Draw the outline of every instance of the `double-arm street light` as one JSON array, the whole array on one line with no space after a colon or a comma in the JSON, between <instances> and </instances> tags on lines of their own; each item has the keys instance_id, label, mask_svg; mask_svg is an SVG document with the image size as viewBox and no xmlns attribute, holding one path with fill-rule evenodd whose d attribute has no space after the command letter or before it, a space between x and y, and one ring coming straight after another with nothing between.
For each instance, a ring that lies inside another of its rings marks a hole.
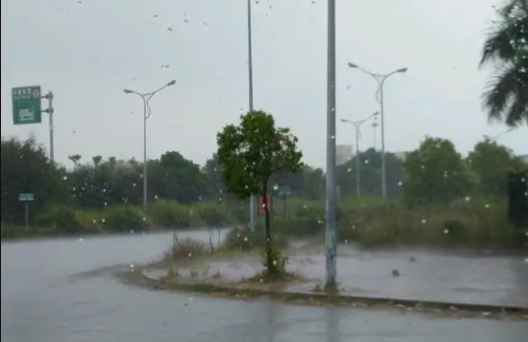
<instances>
[{"instance_id":1,"label":"double-arm street light","mask_svg":"<svg viewBox=\"0 0 528 342\"><path fill-rule=\"evenodd\" d=\"M143 117L144 121L143 134L143 144L144 150L143 157L143 208L146 209L147 207L147 151L147 135L146 122L151 114L151 110L149 106L149 102L154 95L167 87L174 85L177 81L173 80L160 88L154 91L147 93L140 93L136 91L128 89L124 89L124 92L128 94L134 94L138 95L142 98L143 102Z\"/></svg>"},{"instance_id":2,"label":"double-arm street light","mask_svg":"<svg viewBox=\"0 0 528 342\"><path fill-rule=\"evenodd\" d=\"M391 76L397 73L403 73L407 71L407 68L401 68L387 74L379 74L373 73L367 70L362 68L355 64L349 62L348 65L351 68L355 68L371 76L375 79L378 84L378 89L376 93L376 100L380 103L381 125L381 153L382 175L382 194L385 199L387 196L386 171L385 154L385 131L384 110L384 106L383 87L386 79Z\"/></svg>"},{"instance_id":3,"label":"double-arm street light","mask_svg":"<svg viewBox=\"0 0 528 342\"><path fill-rule=\"evenodd\" d=\"M353 125L355 129L356 143L356 195L359 197L361 193L360 184L360 155L359 142L361 135L361 130L360 132L361 125L372 118L376 117L380 112L376 112L361 120L357 121L352 121L345 119L339 120L344 123L348 123Z\"/></svg>"}]
</instances>

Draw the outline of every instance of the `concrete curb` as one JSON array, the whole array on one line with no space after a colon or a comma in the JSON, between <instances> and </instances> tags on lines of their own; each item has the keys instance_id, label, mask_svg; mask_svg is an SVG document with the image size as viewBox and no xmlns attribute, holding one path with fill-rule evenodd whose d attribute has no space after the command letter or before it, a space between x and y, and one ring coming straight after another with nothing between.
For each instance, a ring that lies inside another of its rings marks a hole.
<instances>
[{"instance_id":1,"label":"concrete curb","mask_svg":"<svg viewBox=\"0 0 528 342\"><path fill-rule=\"evenodd\" d=\"M228 284L222 284L205 281L191 282L186 282L170 281L149 276L146 272L142 272L142 277L154 287L158 289L167 289L188 292L211 294L224 294L234 296L243 296L256 298L261 297L265 297L282 300L286 302L299 301L313 301L321 303L334 304L348 304L371 307L376 306L387 306L413 309L448 310L452 312L461 311L483 314L509 314L520 315L527 320L528 316L528 307L506 306L479 304L460 303L414 300L365 297L346 295L311 292L297 292L276 290L257 288L237 288Z\"/></svg>"}]
</instances>

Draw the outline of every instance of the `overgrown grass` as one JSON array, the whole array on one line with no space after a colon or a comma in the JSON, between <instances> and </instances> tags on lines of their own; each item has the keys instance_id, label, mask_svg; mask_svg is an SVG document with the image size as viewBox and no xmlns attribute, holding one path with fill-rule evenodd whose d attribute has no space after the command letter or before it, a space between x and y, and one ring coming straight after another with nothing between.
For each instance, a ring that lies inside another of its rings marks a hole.
<instances>
[{"instance_id":1,"label":"overgrown grass","mask_svg":"<svg viewBox=\"0 0 528 342\"><path fill-rule=\"evenodd\" d=\"M111 205L101 210L79 210L65 206L51 206L45 211L37 215L30 223L32 227L43 227L53 235L97 234L107 232L116 233L134 231L142 231L168 229L185 229L213 227L217 228L236 225L247 217L247 212L237 204L225 205L220 202L201 202L191 205L185 205L177 202L164 200L152 201L146 212L139 207L128 205ZM18 231L20 227L9 226L2 235L2 238L24 235L23 231ZM37 231L33 229L32 233L36 234Z\"/></svg>"},{"instance_id":2,"label":"overgrown grass","mask_svg":"<svg viewBox=\"0 0 528 342\"><path fill-rule=\"evenodd\" d=\"M400 244L451 247L510 249L525 248L526 234L514 229L507 220L507 206L505 202L480 199L469 199L448 205L440 205L420 207L409 207L400 203L384 203L371 199L345 199L338 204L339 208L336 213L338 241L356 243L365 247L380 247ZM287 216L281 215L275 216L273 230L294 237L304 237L324 234L325 226L324 203L306 202L295 211L289 212Z\"/></svg>"},{"instance_id":3,"label":"overgrown grass","mask_svg":"<svg viewBox=\"0 0 528 342\"><path fill-rule=\"evenodd\" d=\"M523 248L526 238L525 233L514 230L507 220L506 202L480 199L463 200L455 204L418 207L409 207L401 203L386 203L376 198L344 198L338 204L336 219L338 242L354 242L366 247L389 246L399 244L415 244L448 247L454 246L465 247L506 249ZM140 207L126 206L109 206L103 210L77 210L67 207L51 207L45 212L37 216L31 225L42 228L28 232L19 227L2 224L2 238L20 237L43 234L52 235L93 234L104 232L122 232L158 229L189 229L195 227L221 227L243 225L247 223L247 202L225 205L221 202L199 202L191 206L164 200L153 201L145 213ZM272 233L277 246L284 247L289 239L323 236L325 228L325 207L323 201L310 201L298 198L287 199L285 209L281 200L275 202L272 215ZM252 234L246 229L235 229L228 235L222 249L247 250L263 247L265 242L263 218L261 216L257 234Z\"/></svg>"}]
</instances>

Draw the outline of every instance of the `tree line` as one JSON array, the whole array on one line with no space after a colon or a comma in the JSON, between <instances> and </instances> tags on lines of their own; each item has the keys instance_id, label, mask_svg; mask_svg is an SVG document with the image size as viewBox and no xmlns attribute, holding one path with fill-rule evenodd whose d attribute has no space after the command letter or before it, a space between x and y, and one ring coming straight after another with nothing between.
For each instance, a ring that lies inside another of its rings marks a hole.
<instances>
[{"instance_id":1,"label":"tree line","mask_svg":"<svg viewBox=\"0 0 528 342\"><path fill-rule=\"evenodd\" d=\"M34 193L33 211L44 210L51 205L62 204L81 209L98 209L117 204L140 205L143 197L143 164L133 159L120 161L114 157L105 159L99 155L88 158L79 155L69 156L72 163L69 167L50 163L45 149L32 138L25 140L12 139L1 139L1 212L2 222L22 225L24 218L23 204L18 201L18 194L25 192ZM491 140L478 142L468 156L463 157L449 140L438 138L427 138L402 161L390 152L386 156L388 195L391 200L403 200L411 204L447 203L470 196L489 197L506 197L507 187L506 173L510 170L520 171L528 166L507 148ZM165 199L187 204L203 201L240 201L239 196L231 195L224 183L218 158L216 153L201 166L176 151L168 151L157 158L148 161L148 200ZM358 174L356 158L360 159L360 196L381 196L381 157L379 151L368 149L338 167L336 181L341 197L357 196L356 179ZM270 195L280 185L287 185L291 190L293 196L314 200L324 200L325 178L323 170L303 164L295 174L288 172L276 172L270 178Z\"/></svg>"}]
</instances>

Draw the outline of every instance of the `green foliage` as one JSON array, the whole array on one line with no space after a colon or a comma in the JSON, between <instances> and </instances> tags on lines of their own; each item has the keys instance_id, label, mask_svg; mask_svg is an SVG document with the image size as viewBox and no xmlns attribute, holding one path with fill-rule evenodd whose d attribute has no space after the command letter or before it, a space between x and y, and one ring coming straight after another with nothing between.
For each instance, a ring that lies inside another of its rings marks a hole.
<instances>
[{"instance_id":1,"label":"green foliage","mask_svg":"<svg viewBox=\"0 0 528 342\"><path fill-rule=\"evenodd\" d=\"M442 204L415 207L411 208L402 203L387 203L363 200L370 205L357 204L362 199L354 198L342 200L338 204L342 215L337 221L337 238L342 243L355 243L365 247L378 247L403 244L412 245L445 246L457 246L477 248L519 248L520 237L508 222L506 212L506 204L504 200L492 200L481 198L474 198L446 206ZM274 218L274 226L281 235L296 237L324 236L324 224L318 218L301 215L292 214L286 217L279 216ZM323 203L305 201L305 205L309 208L319 207Z\"/></svg>"},{"instance_id":2,"label":"green foliage","mask_svg":"<svg viewBox=\"0 0 528 342\"><path fill-rule=\"evenodd\" d=\"M107 232L127 232L131 230L234 226L248 223L248 202L237 199L242 195L229 193L222 176L226 168L217 155L208 160L202 169L176 152L165 153L160 159L149 161L149 203L146 213L141 209L143 165L134 160L120 161L112 157L105 159L99 156L84 159L90 161L82 165L80 155L71 156L75 168L66 171L48 162L45 151L33 141L4 140L2 146L2 238L22 237L34 235L50 235L89 234ZM512 247L526 238L511 228L507 220L505 182L507 169L520 170L527 167L506 148L488 140L479 143L464 161L447 140L429 138L416 151L409 153L404 169L401 160L387 153L388 188L392 203L379 198L381 166L379 153L371 149L360 155L362 178L362 196L355 197L355 160L338 167L337 180L344 198L338 200L337 219L338 239L343 242L355 242L365 246L377 246L402 243L413 244ZM325 225L324 178L323 170L302 166L292 175L285 160L292 160L269 148L274 153L273 166L281 166L267 181L269 194L274 195L273 184L287 185L293 191L284 204L282 197L274 199L274 205L268 218L273 222L274 234L271 245L267 245L267 230L261 229L263 219L256 234L238 231L226 244L242 249L286 247L287 238L323 237ZM16 197L22 191L34 192L36 200L29 205L30 230L24 228L24 206ZM251 119L245 132L255 133L255 127L269 127L270 118L265 114ZM240 158L252 155L248 147L240 154L227 156ZM398 201L402 187L405 192L405 202ZM269 160L258 154L259 160L265 163Z\"/></svg>"},{"instance_id":3,"label":"green foliage","mask_svg":"<svg viewBox=\"0 0 528 342\"><path fill-rule=\"evenodd\" d=\"M36 223L38 227L52 227L60 234L75 234L83 232L83 228L81 223L77 216L77 214L74 209L62 205L52 207L46 211L37 216Z\"/></svg>"},{"instance_id":4,"label":"green foliage","mask_svg":"<svg viewBox=\"0 0 528 342\"><path fill-rule=\"evenodd\" d=\"M195 206L196 213L200 218L204 226L209 227L222 227L227 226L235 222L232 218L226 207L220 203L215 205L208 203L200 203Z\"/></svg>"},{"instance_id":5,"label":"green foliage","mask_svg":"<svg viewBox=\"0 0 528 342\"><path fill-rule=\"evenodd\" d=\"M149 173L149 186L151 190L158 198L171 199L183 203L190 203L200 200L205 197L208 193L206 176L200 170L200 166L183 157L179 152L172 151L164 153L159 160L149 161L150 168Z\"/></svg>"},{"instance_id":6,"label":"green foliage","mask_svg":"<svg viewBox=\"0 0 528 342\"><path fill-rule=\"evenodd\" d=\"M20 227L11 224L3 223L2 221L1 226L1 238L4 239L10 239L17 238L24 235L24 229Z\"/></svg>"},{"instance_id":7,"label":"green foliage","mask_svg":"<svg viewBox=\"0 0 528 342\"><path fill-rule=\"evenodd\" d=\"M301 159L303 154L297 150L297 139L288 128L276 128L273 116L261 111L254 111L241 116L240 125L227 125L217 136L218 148L217 154L221 168L223 182L230 192L242 198L246 198L252 195L265 195L265 189L270 178L275 172L283 172L296 173L302 166Z\"/></svg>"},{"instance_id":8,"label":"green foliage","mask_svg":"<svg viewBox=\"0 0 528 342\"><path fill-rule=\"evenodd\" d=\"M34 138L23 141L12 139L2 139L1 146L1 214L2 222L11 223L18 225L23 225L25 215L24 208L24 204L18 201L18 194L22 192L30 192L34 194L35 201L31 203L31 212L42 210L47 203L64 203L67 197L67 190L62 179L64 173L55 166L49 162L43 147L37 144Z\"/></svg>"},{"instance_id":9,"label":"green foliage","mask_svg":"<svg viewBox=\"0 0 528 342\"><path fill-rule=\"evenodd\" d=\"M238 126L232 125L227 126L217 135L218 149L217 153L223 181L229 192L242 198L246 198L252 195L259 195L267 199L268 189L268 183L273 174L280 173L285 174L298 172L303 166L301 160L302 154L297 148L298 139L292 134L288 128L276 128L273 116L261 111L254 111L241 116L240 124ZM271 232L270 227L270 208L265 205L266 261L266 270L268 274L277 274L277 262L274 258Z\"/></svg>"},{"instance_id":10,"label":"green foliage","mask_svg":"<svg viewBox=\"0 0 528 342\"><path fill-rule=\"evenodd\" d=\"M266 237L262 230L258 230L254 233L245 227L238 227L229 231L222 244L221 249L226 251L237 250L248 252L258 248L263 249L266 245ZM287 247L288 242L286 231L283 233L275 234L273 241L273 245L280 248Z\"/></svg>"},{"instance_id":11,"label":"green foliage","mask_svg":"<svg viewBox=\"0 0 528 342\"><path fill-rule=\"evenodd\" d=\"M493 70L483 96L489 119L504 121L508 126L513 127L528 123L528 38L528 2L524 0L506 0L496 11L496 20L491 23L484 43L480 66L493 62Z\"/></svg>"},{"instance_id":12,"label":"green foliage","mask_svg":"<svg viewBox=\"0 0 528 342\"><path fill-rule=\"evenodd\" d=\"M421 144L419 148L413 152L409 153L403 165L405 170L404 193L405 198L408 203L419 204L446 203L468 195L470 186L468 175L464 168L462 156L457 152L452 142L445 139L428 137Z\"/></svg>"},{"instance_id":13,"label":"green foliage","mask_svg":"<svg viewBox=\"0 0 528 342\"><path fill-rule=\"evenodd\" d=\"M148 215L152 222L157 226L165 228L188 228L190 225L190 214L191 210L189 207L173 201L163 200L156 200L149 205L148 210Z\"/></svg>"},{"instance_id":14,"label":"green foliage","mask_svg":"<svg viewBox=\"0 0 528 342\"><path fill-rule=\"evenodd\" d=\"M477 195L484 196L497 197L504 196L507 188L506 183L506 173L509 171L520 171L523 166L523 161L513 155L512 151L508 149L504 146L500 145L493 141L487 139L476 144L473 151L469 155L467 159L469 170L476 186L475 191Z\"/></svg>"},{"instance_id":15,"label":"green foliage","mask_svg":"<svg viewBox=\"0 0 528 342\"><path fill-rule=\"evenodd\" d=\"M381 185L381 152L371 148L359 154L360 194L370 196L381 196L382 192ZM403 168L401 160L391 153L386 153L385 157L387 174L387 194L390 199L399 199L402 195L402 190L400 185L403 178ZM342 196L357 195L356 183L358 174L357 169L357 161L358 156L354 156L353 158L342 165L338 166L336 172L336 183L340 188Z\"/></svg>"},{"instance_id":16,"label":"green foliage","mask_svg":"<svg viewBox=\"0 0 528 342\"><path fill-rule=\"evenodd\" d=\"M109 227L113 231L118 232L139 231L148 229L150 225L141 209L137 207L128 205L117 205L119 206L114 206L103 212L105 213L104 222L105 226Z\"/></svg>"},{"instance_id":17,"label":"green foliage","mask_svg":"<svg viewBox=\"0 0 528 342\"><path fill-rule=\"evenodd\" d=\"M288 261L288 257L283 254L280 250L275 247L271 246L267 246L261 253L261 264L264 266L265 270L263 274L264 278L269 280L274 278L277 279L282 277L287 274L286 265Z\"/></svg>"},{"instance_id":18,"label":"green foliage","mask_svg":"<svg viewBox=\"0 0 528 342\"><path fill-rule=\"evenodd\" d=\"M176 262L181 265L187 263L191 261L195 258L205 255L210 251L207 245L200 241L188 238L181 239L176 236L173 236L173 243L163 256L162 261L169 262Z\"/></svg>"}]
</instances>

